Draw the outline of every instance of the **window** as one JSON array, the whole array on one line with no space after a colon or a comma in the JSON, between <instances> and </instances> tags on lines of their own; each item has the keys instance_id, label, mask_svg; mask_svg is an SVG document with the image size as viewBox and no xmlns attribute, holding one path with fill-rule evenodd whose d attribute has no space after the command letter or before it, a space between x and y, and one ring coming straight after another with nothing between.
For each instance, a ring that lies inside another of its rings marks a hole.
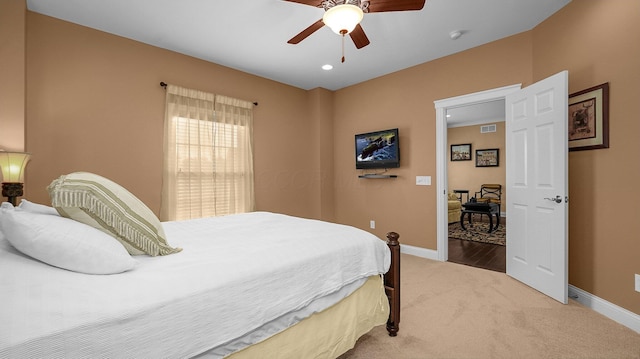
<instances>
[{"instance_id":1,"label":"window","mask_svg":"<svg viewBox=\"0 0 640 359\"><path fill-rule=\"evenodd\" d=\"M252 148L252 103L223 96L168 85L165 121L165 157L161 219L166 220L179 220L248 212L254 209L253 161Z\"/></svg>"}]
</instances>

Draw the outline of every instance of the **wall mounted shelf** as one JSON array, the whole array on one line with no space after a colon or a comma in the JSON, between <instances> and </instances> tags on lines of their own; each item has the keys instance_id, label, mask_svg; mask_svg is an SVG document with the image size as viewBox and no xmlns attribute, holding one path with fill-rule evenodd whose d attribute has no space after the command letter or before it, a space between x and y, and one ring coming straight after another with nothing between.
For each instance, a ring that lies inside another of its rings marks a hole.
<instances>
[{"instance_id":1,"label":"wall mounted shelf","mask_svg":"<svg viewBox=\"0 0 640 359\"><path fill-rule=\"evenodd\" d=\"M363 174L365 175L360 175L357 177L362 178L372 179L387 178L395 178L399 177L396 175L392 175L374 174Z\"/></svg>"}]
</instances>

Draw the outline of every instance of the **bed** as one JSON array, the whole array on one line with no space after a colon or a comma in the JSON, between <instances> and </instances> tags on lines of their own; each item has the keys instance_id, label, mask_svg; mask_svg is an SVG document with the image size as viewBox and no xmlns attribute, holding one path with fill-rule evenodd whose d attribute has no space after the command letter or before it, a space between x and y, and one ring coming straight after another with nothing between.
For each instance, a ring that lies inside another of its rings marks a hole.
<instances>
[{"instance_id":1,"label":"bed","mask_svg":"<svg viewBox=\"0 0 640 359\"><path fill-rule=\"evenodd\" d=\"M38 247L61 225L80 224L83 231L93 227L59 215L52 207L31 204L22 208L0 210L0 353L0 357L79 358L256 358L334 358L352 348L358 338L375 326L386 324L391 337L398 333L400 268L398 235L390 231L386 243L369 233L349 226L267 212L254 212L229 216L160 223L160 228L173 248L182 249L165 256L137 255L122 259L133 267L116 274L99 275L58 268L64 265L48 263L51 249L42 254L34 253L15 240L16 236L40 226ZM88 261L92 265L103 262L99 255L91 255Z\"/></svg>"}]
</instances>

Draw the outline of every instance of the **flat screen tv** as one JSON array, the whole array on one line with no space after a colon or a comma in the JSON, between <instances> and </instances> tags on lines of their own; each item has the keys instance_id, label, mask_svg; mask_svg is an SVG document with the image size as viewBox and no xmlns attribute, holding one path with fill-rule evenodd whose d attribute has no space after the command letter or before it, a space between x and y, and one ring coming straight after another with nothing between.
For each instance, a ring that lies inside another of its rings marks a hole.
<instances>
[{"instance_id":1,"label":"flat screen tv","mask_svg":"<svg viewBox=\"0 0 640 359\"><path fill-rule=\"evenodd\" d=\"M400 163L398 128L387 130L357 134L355 136L355 145L356 169L377 169L398 168Z\"/></svg>"}]
</instances>

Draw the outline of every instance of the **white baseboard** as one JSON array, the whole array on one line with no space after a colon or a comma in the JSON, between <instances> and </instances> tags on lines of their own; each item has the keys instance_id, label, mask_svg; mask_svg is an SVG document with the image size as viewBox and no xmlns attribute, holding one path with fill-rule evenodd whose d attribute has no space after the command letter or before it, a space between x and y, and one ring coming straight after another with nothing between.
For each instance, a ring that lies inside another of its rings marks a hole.
<instances>
[{"instance_id":1,"label":"white baseboard","mask_svg":"<svg viewBox=\"0 0 640 359\"><path fill-rule=\"evenodd\" d=\"M429 249L414 246L403 244L400 245L401 253L409 254L415 256L433 260L439 260L437 251Z\"/></svg>"},{"instance_id":2,"label":"white baseboard","mask_svg":"<svg viewBox=\"0 0 640 359\"><path fill-rule=\"evenodd\" d=\"M640 315L634 313L609 302L592 294L570 284L568 290L569 294L569 298L573 299L585 306L631 329L639 333L640 333Z\"/></svg>"}]
</instances>

